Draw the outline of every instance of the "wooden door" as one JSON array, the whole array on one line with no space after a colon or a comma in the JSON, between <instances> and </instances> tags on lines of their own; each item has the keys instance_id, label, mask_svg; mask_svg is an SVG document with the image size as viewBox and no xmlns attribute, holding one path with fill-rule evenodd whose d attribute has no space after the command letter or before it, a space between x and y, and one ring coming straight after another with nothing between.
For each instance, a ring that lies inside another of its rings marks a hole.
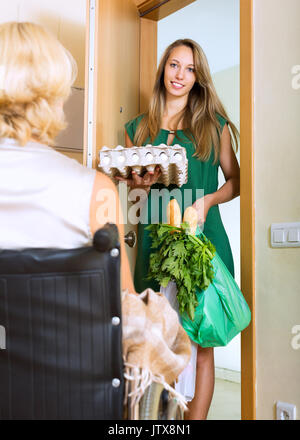
<instances>
[{"instance_id":1,"label":"wooden door","mask_svg":"<svg viewBox=\"0 0 300 440\"><path fill-rule=\"evenodd\" d=\"M135 3L131 0L87 0L87 10L88 22L87 31L86 70L85 132L85 142L84 163L89 166L89 158L87 152L89 144L92 148L91 159L93 169L97 166L98 152L103 146L114 147L119 144L124 146L124 123L139 113L139 22L140 18ZM94 33L94 41L91 40Z\"/></svg>"},{"instance_id":2,"label":"wooden door","mask_svg":"<svg viewBox=\"0 0 300 440\"><path fill-rule=\"evenodd\" d=\"M89 167L97 168L99 160L99 150L105 145L111 148L124 144L124 124L139 113L139 89L140 61L139 57L140 21L139 13L133 0L87 0L86 68L85 105L84 154L84 164ZM136 250L126 246L132 272L135 264ZM125 228L125 234L130 230L135 230L136 226L126 223ZM122 201L126 203L127 198L122 196Z\"/></svg>"}]
</instances>

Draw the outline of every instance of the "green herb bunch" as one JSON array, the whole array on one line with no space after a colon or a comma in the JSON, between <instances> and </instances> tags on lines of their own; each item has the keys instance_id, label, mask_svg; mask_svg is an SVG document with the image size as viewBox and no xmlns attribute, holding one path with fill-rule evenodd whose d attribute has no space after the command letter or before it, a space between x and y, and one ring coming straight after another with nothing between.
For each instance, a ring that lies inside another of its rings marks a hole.
<instances>
[{"instance_id":1,"label":"green herb bunch","mask_svg":"<svg viewBox=\"0 0 300 440\"><path fill-rule=\"evenodd\" d=\"M193 321L197 304L196 287L200 290L205 290L214 278L214 269L211 261L215 253L215 247L203 234L200 238L189 233L190 229L188 223L182 223L180 228L164 224L153 224L148 226L152 240L152 248L157 250L150 255L150 265L147 280L155 279L161 286L166 287L170 281L174 281L177 286L177 297L179 304L179 312L182 314L186 311Z\"/></svg>"}]
</instances>

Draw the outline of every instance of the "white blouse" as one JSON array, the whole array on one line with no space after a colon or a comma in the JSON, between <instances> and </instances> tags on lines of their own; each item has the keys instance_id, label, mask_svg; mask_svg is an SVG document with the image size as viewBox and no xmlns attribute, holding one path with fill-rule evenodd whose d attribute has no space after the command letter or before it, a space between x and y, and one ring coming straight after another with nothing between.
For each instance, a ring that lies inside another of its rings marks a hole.
<instances>
[{"instance_id":1,"label":"white blouse","mask_svg":"<svg viewBox=\"0 0 300 440\"><path fill-rule=\"evenodd\" d=\"M61 248L68 249L90 245L92 240L89 214L91 197L96 171L88 169L71 159L40 143L30 142L22 147L14 139L1 138L0 143L0 249L47 248Z\"/></svg>"}]
</instances>

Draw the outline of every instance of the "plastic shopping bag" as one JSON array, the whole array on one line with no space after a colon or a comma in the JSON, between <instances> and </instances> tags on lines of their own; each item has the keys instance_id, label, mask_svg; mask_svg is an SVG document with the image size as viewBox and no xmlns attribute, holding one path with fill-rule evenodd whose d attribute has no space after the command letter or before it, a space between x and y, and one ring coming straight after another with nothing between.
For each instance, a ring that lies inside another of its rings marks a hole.
<instances>
[{"instance_id":1,"label":"plastic shopping bag","mask_svg":"<svg viewBox=\"0 0 300 440\"><path fill-rule=\"evenodd\" d=\"M197 291L198 306L196 308L193 322L186 313L181 315L181 323L191 340L203 347L210 347L225 346L239 333L249 325L251 318L251 312L237 284L218 254L216 253L212 261L215 273L214 279L205 291Z\"/></svg>"}]
</instances>

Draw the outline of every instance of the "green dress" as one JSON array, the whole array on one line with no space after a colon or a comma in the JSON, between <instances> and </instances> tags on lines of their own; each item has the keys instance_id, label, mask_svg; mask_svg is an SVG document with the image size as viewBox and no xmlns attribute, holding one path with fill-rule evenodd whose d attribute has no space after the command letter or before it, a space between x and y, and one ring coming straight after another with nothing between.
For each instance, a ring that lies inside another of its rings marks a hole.
<instances>
[{"instance_id":1,"label":"green dress","mask_svg":"<svg viewBox=\"0 0 300 440\"><path fill-rule=\"evenodd\" d=\"M152 186L148 197L148 201L142 210L138 230L137 255L134 278L135 289L139 293L149 287L158 292L161 288L155 280L148 281L144 280L148 273L149 265L149 257L153 249L151 249L151 239L149 236L149 231L145 229L147 224L160 222L166 220L166 204L170 198L176 198L181 206L182 216L185 208L195 202L197 198L202 197L201 190L204 190L203 195L212 193L217 191L218 187L218 175L219 161L214 165L214 153L213 149L209 160L205 162L198 159L194 156L195 148L192 142L186 135L183 130L177 130L172 145L178 144L186 149L188 164L188 181L180 189L175 185L171 185L166 188L170 191L174 190L170 197L167 192L161 191L165 186L161 184L156 184ZM209 211L204 226L203 232L207 237L215 246L218 253L234 278L234 264L229 240L223 225L219 210L219 205L214 205ZM142 115L128 122L125 126L127 132L132 142L138 125L144 115ZM162 128L152 145L167 144L169 131ZM222 130L226 122L221 116L217 114ZM147 139L144 145L151 143L150 139ZM181 193L182 199L179 201ZM161 197L157 196L161 193Z\"/></svg>"}]
</instances>

